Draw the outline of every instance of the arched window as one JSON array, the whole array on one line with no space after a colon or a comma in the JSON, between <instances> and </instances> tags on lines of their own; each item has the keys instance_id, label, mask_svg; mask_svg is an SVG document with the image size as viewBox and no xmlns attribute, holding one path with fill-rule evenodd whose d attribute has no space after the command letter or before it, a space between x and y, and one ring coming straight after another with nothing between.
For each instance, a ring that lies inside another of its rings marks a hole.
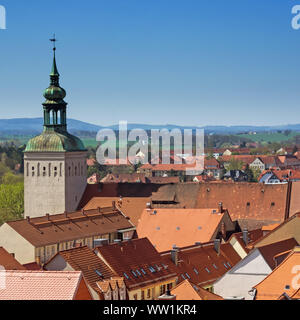
<instances>
[{"instance_id":1,"label":"arched window","mask_svg":"<svg viewBox=\"0 0 300 320\"><path fill-rule=\"evenodd\" d=\"M35 174L35 169L33 165L32 167L32 176L36 175Z\"/></svg>"},{"instance_id":2,"label":"arched window","mask_svg":"<svg viewBox=\"0 0 300 320\"><path fill-rule=\"evenodd\" d=\"M54 167L54 177L56 177L58 173L57 172L57 167Z\"/></svg>"},{"instance_id":3,"label":"arched window","mask_svg":"<svg viewBox=\"0 0 300 320\"><path fill-rule=\"evenodd\" d=\"M45 178L46 174L46 167L44 165L43 170L43 175Z\"/></svg>"}]
</instances>

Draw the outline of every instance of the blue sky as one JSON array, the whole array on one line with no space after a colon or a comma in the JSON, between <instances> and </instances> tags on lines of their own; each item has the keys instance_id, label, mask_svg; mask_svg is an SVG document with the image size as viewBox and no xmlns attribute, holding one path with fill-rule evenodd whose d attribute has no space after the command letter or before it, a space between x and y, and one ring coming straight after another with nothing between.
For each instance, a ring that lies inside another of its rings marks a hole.
<instances>
[{"instance_id":1,"label":"blue sky","mask_svg":"<svg viewBox=\"0 0 300 320\"><path fill-rule=\"evenodd\" d=\"M0 0L0 4L5 6L7 11L7 30L0 30L0 88L1 98L0 118L27 117L38 117L42 115L43 90L48 86L52 54L49 39L55 31L58 39L57 60L61 78L61 85L67 90L68 116L77 119L101 125L112 125L123 119L133 123L140 123L192 125L263 125L300 123L300 32L291 28L291 10L300 0L110 0L51 0Z\"/></svg>"}]
</instances>

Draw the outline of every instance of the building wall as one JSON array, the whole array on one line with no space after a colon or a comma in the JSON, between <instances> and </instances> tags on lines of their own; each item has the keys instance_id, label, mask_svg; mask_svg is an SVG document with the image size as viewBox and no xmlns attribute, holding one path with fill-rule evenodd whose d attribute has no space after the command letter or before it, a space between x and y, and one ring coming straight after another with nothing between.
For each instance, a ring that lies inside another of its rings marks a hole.
<instances>
[{"instance_id":1,"label":"building wall","mask_svg":"<svg viewBox=\"0 0 300 320\"><path fill-rule=\"evenodd\" d=\"M88 288L84 280L85 279L81 279L81 281L76 294L74 300L92 300L92 298Z\"/></svg>"},{"instance_id":2,"label":"building wall","mask_svg":"<svg viewBox=\"0 0 300 320\"><path fill-rule=\"evenodd\" d=\"M10 253L14 253L16 259L22 264L30 263L35 262L35 249L33 245L25 239L5 222L0 228L0 246L2 246Z\"/></svg>"},{"instance_id":3,"label":"building wall","mask_svg":"<svg viewBox=\"0 0 300 320\"><path fill-rule=\"evenodd\" d=\"M27 153L24 154L24 194L25 216L36 217L45 215L47 213L51 214L62 213L65 211L75 211L86 187L86 176L87 172L86 161L86 152L58 153Z\"/></svg>"},{"instance_id":4,"label":"building wall","mask_svg":"<svg viewBox=\"0 0 300 320\"><path fill-rule=\"evenodd\" d=\"M171 287L175 287L176 283L176 278L173 279L169 279L169 280L156 283L149 286L144 287L133 290L128 291L129 300L154 300L158 298L162 293L161 292L161 286L165 286L166 289L168 284L173 286ZM149 289L150 291L150 298L147 293ZM142 299L142 292L144 292L144 299ZM135 295L136 297L138 299L135 299Z\"/></svg>"},{"instance_id":5,"label":"building wall","mask_svg":"<svg viewBox=\"0 0 300 320\"><path fill-rule=\"evenodd\" d=\"M229 298L238 297L242 298L246 300L253 300L254 297L248 293L252 288L254 286L264 279L272 270L265 261L257 249L247 256L242 260L222 277L214 283L213 288L215 293L223 297L224 299Z\"/></svg>"}]
</instances>

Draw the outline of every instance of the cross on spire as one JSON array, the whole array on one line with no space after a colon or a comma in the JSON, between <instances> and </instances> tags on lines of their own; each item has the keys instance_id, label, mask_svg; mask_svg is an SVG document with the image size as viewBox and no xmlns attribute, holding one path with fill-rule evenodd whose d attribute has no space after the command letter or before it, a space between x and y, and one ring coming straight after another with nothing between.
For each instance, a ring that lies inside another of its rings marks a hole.
<instances>
[{"instance_id":1,"label":"cross on spire","mask_svg":"<svg viewBox=\"0 0 300 320\"><path fill-rule=\"evenodd\" d=\"M55 53L56 49L56 43L58 40L57 41L56 36L54 33L53 38L49 39L52 43L53 41L53 50Z\"/></svg>"}]
</instances>

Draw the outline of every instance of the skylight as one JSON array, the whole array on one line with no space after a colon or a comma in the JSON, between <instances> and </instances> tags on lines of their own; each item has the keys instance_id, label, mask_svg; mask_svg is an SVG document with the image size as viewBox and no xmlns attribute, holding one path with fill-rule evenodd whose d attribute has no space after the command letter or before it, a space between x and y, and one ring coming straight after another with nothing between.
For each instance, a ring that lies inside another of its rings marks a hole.
<instances>
[{"instance_id":1,"label":"skylight","mask_svg":"<svg viewBox=\"0 0 300 320\"><path fill-rule=\"evenodd\" d=\"M132 269L131 272L134 276L135 277L137 278L138 277L134 271Z\"/></svg>"},{"instance_id":2,"label":"skylight","mask_svg":"<svg viewBox=\"0 0 300 320\"><path fill-rule=\"evenodd\" d=\"M184 280L186 280L185 276L183 274L181 275Z\"/></svg>"},{"instance_id":3,"label":"skylight","mask_svg":"<svg viewBox=\"0 0 300 320\"><path fill-rule=\"evenodd\" d=\"M99 271L96 269L95 271L98 276L102 278L103 278L103 274Z\"/></svg>"},{"instance_id":4,"label":"skylight","mask_svg":"<svg viewBox=\"0 0 300 320\"><path fill-rule=\"evenodd\" d=\"M149 266L149 268L150 272L155 273L157 271L151 266Z\"/></svg>"},{"instance_id":5,"label":"skylight","mask_svg":"<svg viewBox=\"0 0 300 320\"><path fill-rule=\"evenodd\" d=\"M141 269L142 273L145 275L146 275L146 271L142 268Z\"/></svg>"},{"instance_id":6,"label":"skylight","mask_svg":"<svg viewBox=\"0 0 300 320\"><path fill-rule=\"evenodd\" d=\"M142 275L138 269L137 268L136 272L139 276L143 276Z\"/></svg>"},{"instance_id":7,"label":"skylight","mask_svg":"<svg viewBox=\"0 0 300 320\"><path fill-rule=\"evenodd\" d=\"M199 273L197 269L195 268L194 267L194 271L198 276Z\"/></svg>"},{"instance_id":8,"label":"skylight","mask_svg":"<svg viewBox=\"0 0 300 320\"><path fill-rule=\"evenodd\" d=\"M228 269L228 266L224 263L225 268Z\"/></svg>"},{"instance_id":9,"label":"skylight","mask_svg":"<svg viewBox=\"0 0 300 320\"><path fill-rule=\"evenodd\" d=\"M210 271L206 266L205 270L209 273L210 273Z\"/></svg>"},{"instance_id":10,"label":"skylight","mask_svg":"<svg viewBox=\"0 0 300 320\"><path fill-rule=\"evenodd\" d=\"M188 273L185 273L185 275L186 275L188 279L191 279Z\"/></svg>"},{"instance_id":11,"label":"skylight","mask_svg":"<svg viewBox=\"0 0 300 320\"><path fill-rule=\"evenodd\" d=\"M124 272L124 276L128 279L130 279L128 275Z\"/></svg>"},{"instance_id":12,"label":"skylight","mask_svg":"<svg viewBox=\"0 0 300 320\"><path fill-rule=\"evenodd\" d=\"M214 263L213 266L215 269L219 269L218 268Z\"/></svg>"}]
</instances>

